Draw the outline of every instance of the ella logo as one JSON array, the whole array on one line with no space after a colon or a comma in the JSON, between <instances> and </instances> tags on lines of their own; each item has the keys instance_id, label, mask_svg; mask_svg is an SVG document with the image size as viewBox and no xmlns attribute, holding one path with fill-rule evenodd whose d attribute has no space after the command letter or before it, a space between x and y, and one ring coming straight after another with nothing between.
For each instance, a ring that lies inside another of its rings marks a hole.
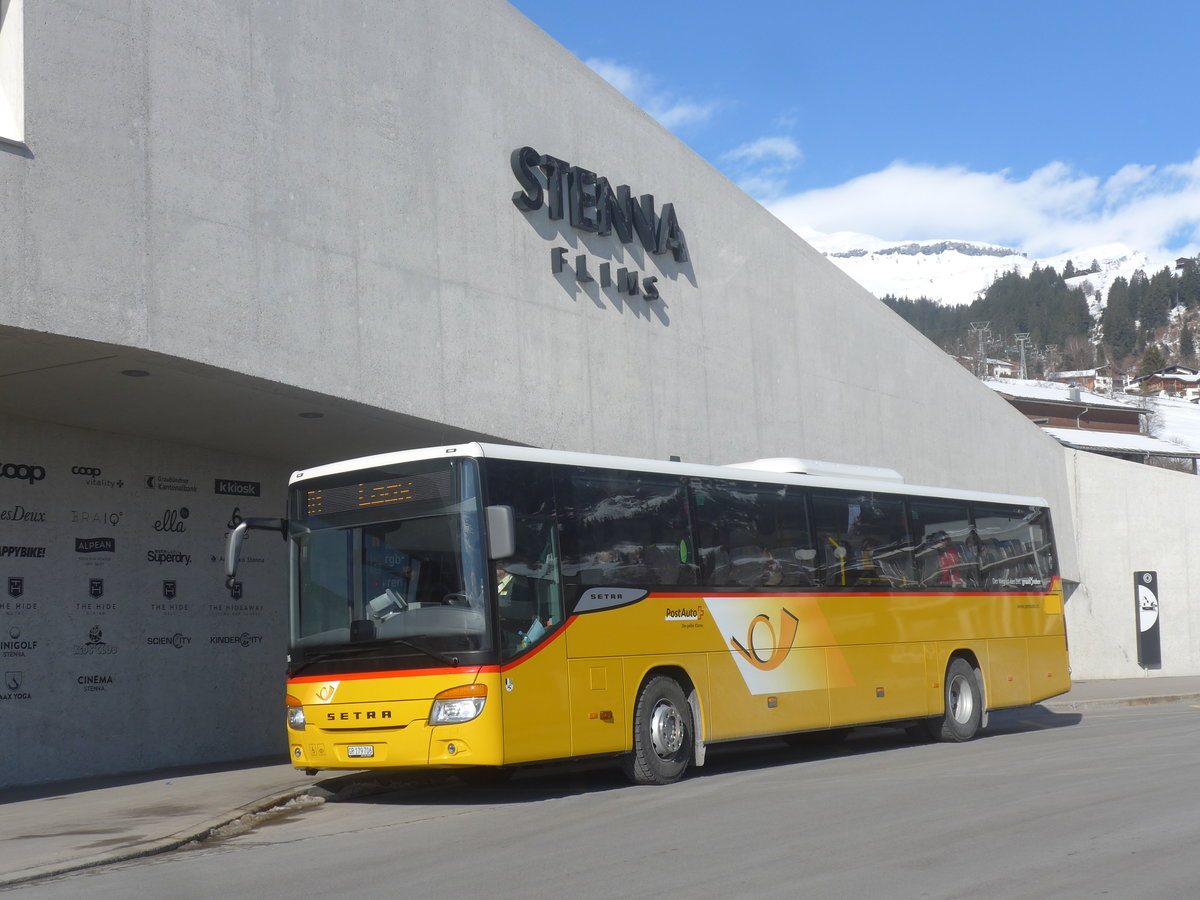
<instances>
[{"instance_id":1,"label":"ella logo","mask_svg":"<svg viewBox=\"0 0 1200 900\"><path fill-rule=\"evenodd\" d=\"M798 629L799 619L786 608L781 608L780 632L777 636L769 616L762 614L756 615L750 622L744 644L736 638L730 637L731 646L751 665L762 671L770 671L779 667L791 651Z\"/></svg>"}]
</instances>

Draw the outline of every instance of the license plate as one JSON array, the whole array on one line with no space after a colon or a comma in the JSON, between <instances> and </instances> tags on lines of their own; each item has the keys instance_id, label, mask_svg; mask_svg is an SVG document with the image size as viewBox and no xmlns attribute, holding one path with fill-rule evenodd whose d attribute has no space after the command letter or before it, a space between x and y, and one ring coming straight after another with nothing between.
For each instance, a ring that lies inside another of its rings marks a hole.
<instances>
[{"instance_id":1,"label":"license plate","mask_svg":"<svg viewBox=\"0 0 1200 900\"><path fill-rule=\"evenodd\" d=\"M347 749L347 754L349 758L374 758L374 749L373 745L349 745Z\"/></svg>"}]
</instances>

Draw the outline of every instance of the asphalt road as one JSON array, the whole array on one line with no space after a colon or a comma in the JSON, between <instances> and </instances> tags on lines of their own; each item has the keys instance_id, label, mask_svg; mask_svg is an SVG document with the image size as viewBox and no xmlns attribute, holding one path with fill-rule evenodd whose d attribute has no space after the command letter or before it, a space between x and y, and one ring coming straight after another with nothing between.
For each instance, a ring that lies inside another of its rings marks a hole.
<instances>
[{"instance_id":1,"label":"asphalt road","mask_svg":"<svg viewBox=\"0 0 1200 900\"><path fill-rule=\"evenodd\" d=\"M1038 708L994 714L988 734L966 745L913 744L900 732L878 729L855 735L841 745L791 748L775 741L710 750L709 765L671 787L629 787L614 767L560 768L524 773L504 787L466 787L451 779L386 782L392 791L353 798L354 782L334 781L343 800L296 810L244 833L164 856L15 889L14 898L181 898L572 897L752 897L776 895L824 898L1175 898L1196 896L1200 831L1200 780L1196 765L1200 734L1200 707L1178 705L1059 715Z\"/></svg>"}]
</instances>

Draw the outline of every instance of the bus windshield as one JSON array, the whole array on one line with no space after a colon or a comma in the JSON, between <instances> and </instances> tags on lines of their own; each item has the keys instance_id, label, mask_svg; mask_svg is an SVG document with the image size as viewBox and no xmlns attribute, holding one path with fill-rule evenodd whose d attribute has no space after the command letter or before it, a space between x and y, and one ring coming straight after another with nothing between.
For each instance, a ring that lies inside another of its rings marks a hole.
<instances>
[{"instance_id":1,"label":"bus windshield","mask_svg":"<svg viewBox=\"0 0 1200 900\"><path fill-rule=\"evenodd\" d=\"M370 470L306 483L293 492L295 556L291 647L303 657L319 653L354 657L356 650L411 655L414 651L435 658L492 647L477 472L473 459L417 463L404 469Z\"/></svg>"}]
</instances>

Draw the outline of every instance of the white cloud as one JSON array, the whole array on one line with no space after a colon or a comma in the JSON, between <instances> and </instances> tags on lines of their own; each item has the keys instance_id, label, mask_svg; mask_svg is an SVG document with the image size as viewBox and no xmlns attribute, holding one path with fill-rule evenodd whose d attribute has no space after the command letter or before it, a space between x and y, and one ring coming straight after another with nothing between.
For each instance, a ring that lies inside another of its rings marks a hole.
<instances>
[{"instance_id":1,"label":"white cloud","mask_svg":"<svg viewBox=\"0 0 1200 900\"><path fill-rule=\"evenodd\" d=\"M801 150L792 139L785 137L766 137L742 145L724 154L722 158L733 162L752 163L773 162L777 164L794 164L802 158Z\"/></svg>"},{"instance_id":2,"label":"white cloud","mask_svg":"<svg viewBox=\"0 0 1200 900\"><path fill-rule=\"evenodd\" d=\"M720 105L715 102L701 103L688 98L680 98L661 88L653 77L633 67L610 60L598 58L590 58L584 61L588 66L633 102L642 108L666 128L673 130L687 126L706 122Z\"/></svg>"},{"instance_id":3,"label":"white cloud","mask_svg":"<svg viewBox=\"0 0 1200 900\"><path fill-rule=\"evenodd\" d=\"M975 172L962 167L935 167L896 162L881 171L859 176L839 186L803 192L773 200L759 193L773 213L799 233L857 231L893 241L938 238L957 238L1005 244L1042 257L1115 241L1152 253L1194 253L1200 246L1200 154L1190 162L1160 167L1128 165L1105 179L1078 172L1063 163L1052 162L1020 180L1006 172Z\"/></svg>"},{"instance_id":4,"label":"white cloud","mask_svg":"<svg viewBox=\"0 0 1200 900\"><path fill-rule=\"evenodd\" d=\"M789 137L765 137L743 144L724 154L721 158L734 178L745 191L765 202L779 195L786 186L788 173L802 161L803 154L799 146Z\"/></svg>"}]
</instances>

